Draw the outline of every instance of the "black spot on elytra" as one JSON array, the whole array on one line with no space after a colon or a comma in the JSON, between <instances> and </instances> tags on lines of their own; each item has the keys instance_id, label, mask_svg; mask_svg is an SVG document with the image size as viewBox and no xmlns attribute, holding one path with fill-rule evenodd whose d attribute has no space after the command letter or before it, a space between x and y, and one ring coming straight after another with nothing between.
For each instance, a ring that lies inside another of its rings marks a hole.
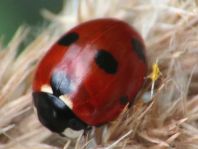
<instances>
[{"instance_id":1,"label":"black spot on elytra","mask_svg":"<svg viewBox=\"0 0 198 149\"><path fill-rule=\"evenodd\" d=\"M139 58L145 62L146 61L144 53L144 46L138 39L134 38L131 40L132 47L135 52L138 56Z\"/></svg>"},{"instance_id":2,"label":"black spot on elytra","mask_svg":"<svg viewBox=\"0 0 198 149\"><path fill-rule=\"evenodd\" d=\"M125 104L129 103L128 97L126 96L121 96L120 99L120 104L123 105L127 105Z\"/></svg>"},{"instance_id":3,"label":"black spot on elytra","mask_svg":"<svg viewBox=\"0 0 198 149\"><path fill-rule=\"evenodd\" d=\"M58 44L66 46L68 46L75 42L79 39L79 35L75 32L70 32L72 33L67 34L61 38L58 42Z\"/></svg>"},{"instance_id":4,"label":"black spot on elytra","mask_svg":"<svg viewBox=\"0 0 198 149\"><path fill-rule=\"evenodd\" d=\"M66 75L64 71L57 71L53 73L50 81L50 84L52 88L53 92L54 95L58 97L61 95L67 94L67 93L71 92L72 88L71 90L71 79Z\"/></svg>"},{"instance_id":5,"label":"black spot on elytra","mask_svg":"<svg viewBox=\"0 0 198 149\"><path fill-rule=\"evenodd\" d=\"M102 49L98 50L98 51L95 57L95 61L98 66L106 72L111 74L115 74L117 71L118 67L118 63L116 59L114 58L112 54L107 51L103 49Z\"/></svg>"}]
</instances>

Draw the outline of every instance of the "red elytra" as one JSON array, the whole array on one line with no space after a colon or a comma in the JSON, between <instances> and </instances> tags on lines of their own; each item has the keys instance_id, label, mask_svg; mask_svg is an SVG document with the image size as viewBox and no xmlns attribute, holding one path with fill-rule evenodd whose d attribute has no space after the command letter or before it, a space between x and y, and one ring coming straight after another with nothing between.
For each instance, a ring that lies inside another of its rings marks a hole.
<instances>
[{"instance_id":1,"label":"red elytra","mask_svg":"<svg viewBox=\"0 0 198 149\"><path fill-rule=\"evenodd\" d=\"M66 96L71 105L67 105L68 102L64 102L77 118L78 118L87 125L92 126L97 126L113 120L120 114L127 103L131 103L140 89L144 81L144 78L146 74L147 67L145 55L145 48L143 40L133 27L122 21L114 19L98 19L83 23L72 29L61 38L58 42L54 44L44 57L39 64L35 74L33 85L33 94L35 93L46 92L42 90L43 86L47 86L52 88L52 92L47 93L51 96L55 96L58 101L60 96ZM37 104L43 98L38 97L33 95L36 108L38 107ZM51 122L41 122L46 126L53 131L57 131L48 127L52 126L45 123L50 123ZM40 107L39 111L43 111ZM43 117L39 114L38 112L39 117ZM66 127L71 127L67 125Z\"/></svg>"}]
</instances>

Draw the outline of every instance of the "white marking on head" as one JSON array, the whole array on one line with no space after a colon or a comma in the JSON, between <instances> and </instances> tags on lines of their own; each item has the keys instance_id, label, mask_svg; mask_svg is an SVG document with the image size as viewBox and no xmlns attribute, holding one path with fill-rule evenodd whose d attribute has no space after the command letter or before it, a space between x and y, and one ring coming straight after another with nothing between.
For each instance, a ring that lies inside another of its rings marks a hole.
<instances>
[{"instance_id":1,"label":"white marking on head","mask_svg":"<svg viewBox=\"0 0 198 149\"><path fill-rule=\"evenodd\" d=\"M66 128L63 132L62 134L71 139L74 139L79 137L83 134L84 130L81 130L77 131L70 128Z\"/></svg>"},{"instance_id":2,"label":"white marking on head","mask_svg":"<svg viewBox=\"0 0 198 149\"><path fill-rule=\"evenodd\" d=\"M73 107L73 103L72 102L67 95L62 95L60 96L59 97L60 101L61 99L71 110ZM46 84L44 85L42 85L41 90L43 92L44 92L48 93L53 94L53 91L50 85Z\"/></svg>"},{"instance_id":3,"label":"white marking on head","mask_svg":"<svg viewBox=\"0 0 198 149\"><path fill-rule=\"evenodd\" d=\"M46 84L45 84L41 86L41 91L44 92L48 93L53 94L53 91L50 85Z\"/></svg>"},{"instance_id":4,"label":"white marking on head","mask_svg":"<svg viewBox=\"0 0 198 149\"><path fill-rule=\"evenodd\" d=\"M58 97L60 98L58 99L61 99L71 110L73 107L73 103L72 102L67 95L62 95Z\"/></svg>"}]
</instances>

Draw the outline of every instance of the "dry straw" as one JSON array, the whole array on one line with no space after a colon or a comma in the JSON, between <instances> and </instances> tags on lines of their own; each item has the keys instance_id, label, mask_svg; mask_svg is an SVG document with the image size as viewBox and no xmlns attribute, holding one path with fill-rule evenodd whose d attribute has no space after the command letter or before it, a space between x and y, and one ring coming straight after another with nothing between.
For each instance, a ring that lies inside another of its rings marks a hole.
<instances>
[{"instance_id":1,"label":"dry straw","mask_svg":"<svg viewBox=\"0 0 198 149\"><path fill-rule=\"evenodd\" d=\"M0 50L0 148L5 149L54 149L58 148L73 149L87 148L92 149L178 149L198 149L198 14L198 4L197 0L185 1L177 0L91 0L71 1L67 0L65 7L61 14L57 16L46 10L42 11L43 16L47 19L51 20L51 24L43 29L32 42L28 44L23 52L17 58L16 56L19 46L31 32L27 27L21 26L7 47ZM100 17L112 17L124 20L135 27L141 33L145 40L149 65L149 70L148 77L152 70L152 64L156 63L160 70L160 74L156 81L152 82L149 78L145 78L146 84L140 95L137 98L135 105L129 109L126 108L116 121L110 123L106 126L94 129L91 133L86 136L82 136L75 140L70 140L51 133L39 123L33 111L31 95L31 84L34 71L36 65L42 56L57 39L69 28L81 22ZM153 94L150 100L151 89ZM153 89L151 87L154 82Z\"/></svg>"}]
</instances>

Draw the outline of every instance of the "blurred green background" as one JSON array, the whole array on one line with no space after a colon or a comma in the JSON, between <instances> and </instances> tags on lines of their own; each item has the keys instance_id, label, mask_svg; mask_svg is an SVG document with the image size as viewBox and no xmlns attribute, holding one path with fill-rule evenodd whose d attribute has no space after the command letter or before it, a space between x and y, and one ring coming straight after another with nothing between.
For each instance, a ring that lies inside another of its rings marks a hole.
<instances>
[{"instance_id":1,"label":"blurred green background","mask_svg":"<svg viewBox=\"0 0 198 149\"><path fill-rule=\"evenodd\" d=\"M45 8L53 12L53 13L57 13L61 11L63 4L63 0L0 0L0 37L1 41L3 38L3 44L6 45L9 41L20 25L25 24L34 27L34 26L38 26L44 22L47 23L47 21L42 18L41 13L41 9Z\"/></svg>"}]
</instances>

